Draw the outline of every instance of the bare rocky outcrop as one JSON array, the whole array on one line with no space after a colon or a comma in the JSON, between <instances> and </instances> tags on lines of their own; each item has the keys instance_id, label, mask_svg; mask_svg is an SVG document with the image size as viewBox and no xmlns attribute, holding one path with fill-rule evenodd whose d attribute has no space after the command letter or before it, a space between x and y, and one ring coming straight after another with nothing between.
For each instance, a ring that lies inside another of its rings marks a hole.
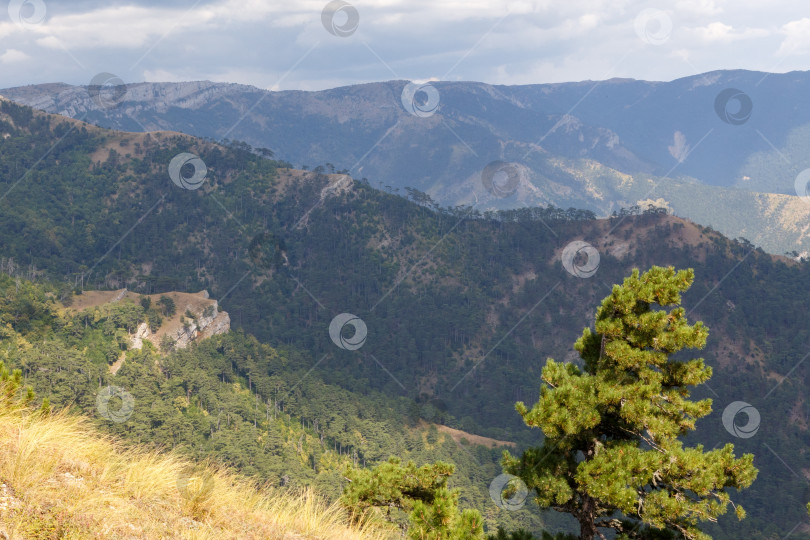
<instances>
[{"instance_id":1,"label":"bare rocky outcrop","mask_svg":"<svg viewBox=\"0 0 810 540\"><path fill-rule=\"evenodd\" d=\"M154 346L159 348L164 336L168 336L174 344L174 348L185 348L192 342L228 332L230 328L230 318L227 312L220 310L217 301L210 298L208 292L204 290L197 293L168 292L150 295L141 295L124 288L116 291L85 291L75 298L71 309L79 311L111 303L125 301L140 302L145 296L150 298L153 305L157 304L162 296L169 296L175 303L175 315L164 319L160 327L153 333L146 322L142 322L130 336L129 349L141 349L145 340L150 341ZM123 357L110 368L114 374L123 362Z\"/></svg>"},{"instance_id":2,"label":"bare rocky outcrop","mask_svg":"<svg viewBox=\"0 0 810 540\"><path fill-rule=\"evenodd\" d=\"M171 107L195 110L214 100L224 98L235 92L259 92L257 88L231 83L215 83L207 81L194 81L178 83L134 83L126 84L121 113L126 116L145 110L156 110L163 114ZM75 86L56 83L38 86L31 86L5 90L8 98L41 110L77 118L89 112L104 110L102 106L93 99L86 86Z\"/></svg>"},{"instance_id":3,"label":"bare rocky outcrop","mask_svg":"<svg viewBox=\"0 0 810 540\"><path fill-rule=\"evenodd\" d=\"M134 334L131 335L130 340L130 348L135 349L142 349L143 339L147 339L151 333L147 324L148 323L144 322L139 325Z\"/></svg>"},{"instance_id":4,"label":"bare rocky outcrop","mask_svg":"<svg viewBox=\"0 0 810 540\"><path fill-rule=\"evenodd\" d=\"M208 306L201 311L195 311L195 309L188 305L182 310L182 323L179 329L170 330L167 334L174 342L176 348L185 348L193 341L206 338L227 332L230 328L230 319L228 313L223 311L218 311L218 304L216 300L212 300ZM188 310L194 317L190 319L184 315Z\"/></svg>"},{"instance_id":5,"label":"bare rocky outcrop","mask_svg":"<svg viewBox=\"0 0 810 540\"><path fill-rule=\"evenodd\" d=\"M128 292L126 288L124 288L117 292L116 294L111 301L111 303L115 303L118 302L124 298Z\"/></svg>"},{"instance_id":6,"label":"bare rocky outcrop","mask_svg":"<svg viewBox=\"0 0 810 540\"><path fill-rule=\"evenodd\" d=\"M308 218L312 211L321 206L328 198L337 196L350 190L353 184L353 180L351 176L347 174L328 175L329 181L321 190L319 202L308 210L299 220L296 225L298 229L305 227L308 221Z\"/></svg>"}]
</instances>

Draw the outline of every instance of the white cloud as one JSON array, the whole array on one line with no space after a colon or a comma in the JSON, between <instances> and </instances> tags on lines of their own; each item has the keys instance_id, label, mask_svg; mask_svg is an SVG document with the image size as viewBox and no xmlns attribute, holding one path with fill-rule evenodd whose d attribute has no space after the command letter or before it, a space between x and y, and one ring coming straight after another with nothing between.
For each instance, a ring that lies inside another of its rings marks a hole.
<instances>
[{"instance_id":1,"label":"white cloud","mask_svg":"<svg viewBox=\"0 0 810 540\"><path fill-rule=\"evenodd\" d=\"M681 0L675 3L675 10L679 15L692 17L693 16L701 17L716 16L724 11L712 0Z\"/></svg>"},{"instance_id":2,"label":"white cloud","mask_svg":"<svg viewBox=\"0 0 810 540\"><path fill-rule=\"evenodd\" d=\"M720 22L713 22L705 26L686 30L693 38L705 43L730 43L736 41L765 37L771 34L767 29L747 28L740 30L736 30L730 25Z\"/></svg>"},{"instance_id":3,"label":"white cloud","mask_svg":"<svg viewBox=\"0 0 810 540\"><path fill-rule=\"evenodd\" d=\"M397 78L424 79L431 77L510 84L625 77L665 80L719 68L740 68L784 71L810 68L805 52L810 52L810 21L793 0L678 0L665 7L672 23L672 33L658 47L644 43L635 32L634 19L644 9L665 4L636 0L386 0L351 0L361 17L357 33L345 39L328 34L321 24L321 11L328 0L208 0L191 9L173 1L159 4L153 0L120 0L129 3L49 3L48 18L41 24L25 28L0 19L0 51L10 51L0 86L55 81L85 84L95 72L110 71L127 80L229 80L263 87L313 89ZM24 63L9 64L18 52L29 56Z\"/></svg>"},{"instance_id":4,"label":"white cloud","mask_svg":"<svg viewBox=\"0 0 810 540\"><path fill-rule=\"evenodd\" d=\"M29 55L21 51L14 49L7 49L4 53L0 55L0 63L5 64L15 63L24 61L30 59Z\"/></svg>"},{"instance_id":5,"label":"white cloud","mask_svg":"<svg viewBox=\"0 0 810 540\"><path fill-rule=\"evenodd\" d=\"M156 70L143 70L143 76L145 81L154 82L181 82L190 80L189 76L183 76L177 73L172 72L160 69ZM231 82L239 82L237 81L228 81Z\"/></svg>"},{"instance_id":6,"label":"white cloud","mask_svg":"<svg viewBox=\"0 0 810 540\"><path fill-rule=\"evenodd\" d=\"M671 57L679 59L685 62L689 62L690 58L690 50L683 48L674 50L670 53Z\"/></svg>"},{"instance_id":7,"label":"white cloud","mask_svg":"<svg viewBox=\"0 0 810 540\"><path fill-rule=\"evenodd\" d=\"M7 37L11 36L20 31L20 27L10 22L6 21L0 21L0 39L3 39ZM2 15L2 11L0 11L0 15Z\"/></svg>"},{"instance_id":8,"label":"white cloud","mask_svg":"<svg viewBox=\"0 0 810 540\"><path fill-rule=\"evenodd\" d=\"M806 54L810 48L810 18L804 18L792 21L782 26L779 33L785 36L776 54L780 56L794 54Z\"/></svg>"},{"instance_id":9,"label":"white cloud","mask_svg":"<svg viewBox=\"0 0 810 540\"><path fill-rule=\"evenodd\" d=\"M51 48L61 48L61 42L70 50L78 50L92 48L137 48L144 47L168 32L184 33L205 23L206 11L194 12L184 18L178 10L154 9L132 6L119 6L79 14L59 15L53 17L44 24L35 28L35 32L45 35L36 42L41 46Z\"/></svg>"}]
</instances>

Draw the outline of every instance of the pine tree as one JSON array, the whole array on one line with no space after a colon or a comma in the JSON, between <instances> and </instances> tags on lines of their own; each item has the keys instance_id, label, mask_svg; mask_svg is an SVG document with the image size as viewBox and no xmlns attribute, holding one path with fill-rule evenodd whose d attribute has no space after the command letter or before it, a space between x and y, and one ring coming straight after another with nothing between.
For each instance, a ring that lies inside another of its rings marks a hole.
<instances>
[{"instance_id":1,"label":"pine tree","mask_svg":"<svg viewBox=\"0 0 810 540\"><path fill-rule=\"evenodd\" d=\"M21 407L28 407L35 397L32 387L23 386L22 370L16 369L9 371L4 362L0 360L0 406L8 408ZM49 400L46 397L43 401L42 412L50 412ZM47 407L47 411L43 410Z\"/></svg>"},{"instance_id":2,"label":"pine tree","mask_svg":"<svg viewBox=\"0 0 810 540\"><path fill-rule=\"evenodd\" d=\"M341 500L357 520L373 508L385 509L387 519L395 522L396 516L391 510L403 511L408 514L408 537L413 539L428 540L480 540L484 538L482 517L478 511L470 509L459 511L458 504L459 490L447 488L447 480L454 472L454 465L440 462L417 467L412 461L403 466L398 458L393 457L372 469L348 468L345 475L349 481Z\"/></svg>"},{"instance_id":3,"label":"pine tree","mask_svg":"<svg viewBox=\"0 0 810 540\"><path fill-rule=\"evenodd\" d=\"M685 348L700 349L705 345L709 330L700 322L689 326L680 297L693 283L694 271L655 267L641 275L637 269L605 298L596 314L595 331L586 328L574 346L584 362L583 370L570 363L558 363L549 359L542 372L543 385L538 402L529 409L521 402L515 406L528 426L540 428L546 436L543 446L529 449L519 458L504 453L504 470L519 477L536 492L538 505L573 515L580 523L580 539L607 538L601 529L614 529L621 538L681 538L703 540L712 538L698 529L700 521L715 521L733 504L726 489L750 487L757 474L751 453L735 459L733 444L708 452L700 445L686 449L678 438L695 429L695 421L711 412L711 400L690 401L688 387L703 384L713 373L700 357L680 362L669 357ZM743 508L735 505L738 519L745 517Z\"/></svg>"}]
</instances>

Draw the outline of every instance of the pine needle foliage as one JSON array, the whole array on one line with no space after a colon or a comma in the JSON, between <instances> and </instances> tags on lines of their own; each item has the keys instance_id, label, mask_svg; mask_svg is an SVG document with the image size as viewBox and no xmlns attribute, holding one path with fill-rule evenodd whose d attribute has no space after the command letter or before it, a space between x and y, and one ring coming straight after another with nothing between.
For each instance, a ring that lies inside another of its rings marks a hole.
<instances>
[{"instance_id":1,"label":"pine needle foliage","mask_svg":"<svg viewBox=\"0 0 810 540\"><path fill-rule=\"evenodd\" d=\"M538 400L530 409L521 402L515 406L528 426L540 428L546 436L542 446L528 449L519 458L504 453L505 470L520 477L535 492L538 505L573 515L580 523L580 539L606 538L604 529L614 529L620 538L682 538L692 540L710 540L698 527L700 522L715 521L733 504L727 490L749 487L758 475L750 453L736 459L732 443L708 452L701 445L686 448L678 438L695 429L695 421L711 413L711 399L691 401L689 388L706 382L713 372L700 357L677 362L671 356L684 349L702 349L709 331L701 322L689 325L680 296L693 284L694 270L654 267L641 275L637 269L606 297L597 311L594 331L587 327L574 345L584 363L583 367L549 359L542 373L543 386ZM738 519L745 517L743 508L735 505Z\"/></svg>"},{"instance_id":2,"label":"pine needle foliage","mask_svg":"<svg viewBox=\"0 0 810 540\"><path fill-rule=\"evenodd\" d=\"M399 458L392 457L372 469L351 468L345 473L349 482L344 491L342 502L357 519L368 519L371 512L383 510L386 520L395 521L397 511L406 512L408 516L407 531L408 538L423 540L484 540L483 519L478 511L470 509L459 511L458 504L459 490L447 487L447 481L456 468L442 461L417 467L411 460L404 466Z\"/></svg>"}]
</instances>

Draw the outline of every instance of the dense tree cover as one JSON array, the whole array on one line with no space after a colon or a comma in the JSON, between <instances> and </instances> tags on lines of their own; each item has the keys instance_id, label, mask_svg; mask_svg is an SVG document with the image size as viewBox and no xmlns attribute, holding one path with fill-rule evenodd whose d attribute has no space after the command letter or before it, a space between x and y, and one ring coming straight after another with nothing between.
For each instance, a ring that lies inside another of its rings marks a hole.
<instances>
[{"instance_id":1,"label":"dense tree cover","mask_svg":"<svg viewBox=\"0 0 810 540\"><path fill-rule=\"evenodd\" d=\"M506 471L519 476L537 493L536 500L540 505L573 515L580 524L580 539L606 538L600 529L613 529L623 538L650 538L657 531L669 531L689 540L711 540L698 526L703 522L716 520L731 504L729 489L739 490L750 486L757 474L751 453L735 459L733 443L707 453L701 445L686 448L678 438L695 429L696 421L710 413L712 400L690 401L690 387L707 382L712 372L701 357L677 362L669 357L684 349L703 349L709 332L701 322L689 326L680 297L693 284L694 271L655 267L641 275L637 269L606 297L596 313L595 332L587 327L575 346L585 364L582 369L572 363L559 363L549 360L543 370L543 386L539 399L530 409L519 401L516 408L528 426L541 428L546 437L542 446L525 451L520 458L505 454ZM739 519L746 515L741 505L734 508Z\"/></svg>"},{"instance_id":2,"label":"dense tree cover","mask_svg":"<svg viewBox=\"0 0 810 540\"><path fill-rule=\"evenodd\" d=\"M6 367L5 363L0 361L0 404L5 407L12 406L28 406L33 402L35 395L32 387L23 385L22 371L18 369L11 371ZM47 401L43 401L41 410L44 412L49 412L49 405Z\"/></svg>"},{"instance_id":3,"label":"dense tree cover","mask_svg":"<svg viewBox=\"0 0 810 540\"><path fill-rule=\"evenodd\" d=\"M0 379L15 382L14 392L21 393L19 386L23 380L44 397L44 408L70 406L97 419L101 428L133 442L176 447L197 459L212 459L231 466L262 483L293 487L312 485L329 498L338 499L346 482L342 473L349 466L362 470L397 454L421 465L440 458L458 465L454 491L447 491L447 504L484 509L490 530L497 526L540 528L541 521L535 512L501 513L488 497L488 481L498 473L498 450L469 445L465 448L448 437L408 419L414 403L405 398L394 398L375 392L359 395L324 382L311 371L315 361L293 349L276 350L239 331L210 338L169 354L161 354L146 340L141 350L130 349L129 333L144 319L149 308L126 300L79 311L63 308L56 299L55 286L0 274L0 320L6 321L0 341ZM109 385L120 389L133 399L129 413L119 395L100 406L99 397ZM125 360L115 375L110 374L109 365L120 358ZM105 415L102 406L115 412Z\"/></svg>"},{"instance_id":4,"label":"dense tree cover","mask_svg":"<svg viewBox=\"0 0 810 540\"><path fill-rule=\"evenodd\" d=\"M261 158L245 148L228 148L189 138L116 134L69 125L6 103L0 113L6 138L0 139L0 226L0 269L17 277L50 276L55 297L68 301L73 288L127 288L144 293L208 290L231 315L232 323L277 349L306 351L302 364L319 380L358 395L405 398L407 423L421 418L518 444L518 450L541 443L513 412L513 404L535 394L546 356L576 358L570 346L589 322L594 304L633 268L659 265L695 268L696 280L683 301L714 329L704 355L716 376L694 392L697 399L712 397L717 407L685 441L711 448L734 441L738 448L757 455L760 480L738 496L750 515L743 525L726 516L705 530L717 538L768 538L788 534L793 524L805 518L806 483L791 472L810 468L810 454L805 453L810 403L806 396L809 363L802 362L810 335L805 315L810 299L810 267L776 259L744 243L727 240L708 228L696 229L664 215L626 211L607 221L594 221L585 212L539 209L490 214L475 208L440 209L414 192L420 203L377 191L363 181L322 200L322 190L330 180L325 174L308 179L279 175L280 163ZM167 166L173 156L186 150L200 155L210 171L202 188L192 191L179 189L168 179ZM589 279L573 278L560 264L560 252L573 239L589 241L600 253L599 271ZM369 328L365 345L356 351L338 349L328 336L329 321L344 311L360 317ZM753 404L762 417L758 435L741 440L722 427L721 411L734 400ZM65 361L86 373L88 360L62 351ZM478 478L482 500L495 469L488 478ZM461 478L467 475L462 453L455 461ZM483 510L486 519L506 513L493 507ZM59 370L40 373L58 380ZM113 347L97 355L111 358Z\"/></svg>"},{"instance_id":5,"label":"dense tree cover","mask_svg":"<svg viewBox=\"0 0 810 540\"><path fill-rule=\"evenodd\" d=\"M532 540L536 538L540 540L577 540L578 537L569 534L559 533L552 535L550 533L543 531L539 537L535 537L534 535L527 531L520 529L508 532L502 528L498 528L496 534L490 535L488 536L488 540Z\"/></svg>"},{"instance_id":6,"label":"dense tree cover","mask_svg":"<svg viewBox=\"0 0 810 540\"><path fill-rule=\"evenodd\" d=\"M483 521L480 513L472 508L460 512L458 506L459 490L447 488L447 480L454 472L454 465L438 462L418 467L411 461L404 465L398 458L391 458L371 469L350 468L345 472L349 483L345 489L341 501L357 519L366 518L369 510L383 510L387 519L395 522L401 518L396 511L407 514L407 524L402 524L409 538L425 540L484 540Z\"/></svg>"}]
</instances>

